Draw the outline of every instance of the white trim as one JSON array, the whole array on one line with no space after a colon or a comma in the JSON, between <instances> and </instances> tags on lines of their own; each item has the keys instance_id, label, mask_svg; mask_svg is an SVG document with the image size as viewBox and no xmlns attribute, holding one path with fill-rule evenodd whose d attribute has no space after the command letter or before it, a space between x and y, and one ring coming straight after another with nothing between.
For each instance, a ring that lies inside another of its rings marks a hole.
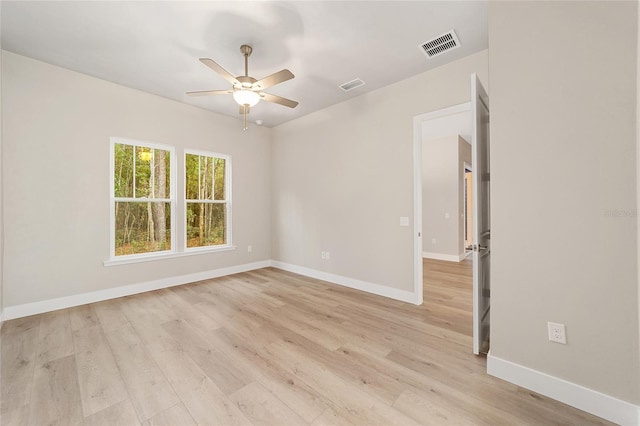
<instances>
[{"instance_id":1,"label":"white trim","mask_svg":"<svg viewBox=\"0 0 640 426\"><path fill-rule=\"evenodd\" d=\"M140 293L219 277L263 268L270 266L270 260L256 262L189 274L170 277L134 284L53 299L6 307L4 309L4 320L8 320L85 304L92 303Z\"/></svg>"},{"instance_id":2,"label":"white trim","mask_svg":"<svg viewBox=\"0 0 640 426\"><path fill-rule=\"evenodd\" d=\"M439 260L455 262L459 262L465 259L469 255L465 253L457 255L444 254L431 252L422 252L422 257L425 258Z\"/></svg>"},{"instance_id":3,"label":"white trim","mask_svg":"<svg viewBox=\"0 0 640 426\"><path fill-rule=\"evenodd\" d=\"M465 103L459 104L449 107L444 108L419 115L414 118L416 119L420 119L420 121L428 121L433 119L445 117L446 116L458 114L463 112L467 112L471 111L471 102L467 102Z\"/></svg>"},{"instance_id":4,"label":"white trim","mask_svg":"<svg viewBox=\"0 0 640 426\"><path fill-rule=\"evenodd\" d=\"M189 256L201 254L236 250L238 246L219 245L221 246L207 246L190 249L188 252L174 252L168 251L158 252L154 252L147 254L120 256L114 259L104 260L103 265L108 267L126 264L130 264L164 259Z\"/></svg>"},{"instance_id":5,"label":"white trim","mask_svg":"<svg viewBox=\"0 0 640 426\"><path fill-rule=\"evenodd\" d=\"M414 171L413 182L414 218L414 288L414 293L417 299L417 304L423 304L423 264L421 254L423 246L422 228L423 224L422 209L422 123L421 116L415 116L414 121L413 167Z\"/></svg>"},{"instance_id":6,"label":"white trim","mask_svg":"<svg viewBox=\"0 0 640 426\"><path fill-rule=\"evenodd\" d=\"M640 406L630 403L582 386L494 356L490 352L487 358L487 373L491 375L546 396L618 424L623 425L638 425L640 421Z\"/></svg>"},{"instance_id":7,"label":"white trim","mask_svg":"<svg viewBox=\"0 0 640 426\"><path fill-rule=\"evenodd\" d=\"M422 293L419 294L382 285L359 280L309 268L278 261L272 260L270 266L280 269L313 278L318 279L336 284L401 301L418 305L422 303Z\"/></svg>"}]
</instances>

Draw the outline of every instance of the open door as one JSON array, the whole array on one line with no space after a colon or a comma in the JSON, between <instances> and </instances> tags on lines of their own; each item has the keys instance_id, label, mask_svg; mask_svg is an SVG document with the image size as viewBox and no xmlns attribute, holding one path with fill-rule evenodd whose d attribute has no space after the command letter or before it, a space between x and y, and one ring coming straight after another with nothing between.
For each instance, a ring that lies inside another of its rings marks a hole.
<instances>
[{"instance_id":1,"label":"open door","mask_svg":"<svg viewBox=\"0 0 640 426\"><path fill-rule=\"evenodd\" d=\"M490 303L490 179L489 145L489 99L485 90L474 72L471 76L472 140L472 164L474 169L473 190L473 314L473 348L474 354L487 353L489 345Z\"/></svg>"}]
</instances>

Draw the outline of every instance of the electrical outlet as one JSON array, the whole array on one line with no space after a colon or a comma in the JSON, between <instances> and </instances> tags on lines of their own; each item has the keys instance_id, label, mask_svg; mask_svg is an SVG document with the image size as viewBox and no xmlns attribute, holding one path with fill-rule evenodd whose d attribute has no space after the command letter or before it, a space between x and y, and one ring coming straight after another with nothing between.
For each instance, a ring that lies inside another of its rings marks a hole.
<instances>
[{"instance_id":1,"label":"electrical outlet","mask_svg":"<svg viewBox=\"0 0 640 426\"><path fill-rule=\"evenodd\" d=\"M252 251L252 246L250 245L248 245L247 250L250 254Z\"/></svg>"},{"instance_id":2,"label":"electrical outlet","mask_svg":"<svg viewBox=\"0 0 640 426\"><path fill-rule=\"evenodd\" d=\"M431 244L436 244L437 242L436 238L432 238L431 242L433 243Z\"/></svg>"},{"instance_id":3,"label":"electrical outlet","mask_svg":"<svg viewBox=\"0 0 640 426\"><path fill-rule=\"evenodd\" d=\"M330 254L329 252L325 252L325 259L328 260L330 259Z\"/></svg>"},{"instance_id":4,"label":"electrical outlet","mask_svg":"<svg viewBox=\"0 0 640 426\"><path fill-rule=\"evenodd\" d=\"M548 322L548 333L549 341L565 344L567 343L566 336L565 325L563 324Z\"/></svg>"}]
</instances>

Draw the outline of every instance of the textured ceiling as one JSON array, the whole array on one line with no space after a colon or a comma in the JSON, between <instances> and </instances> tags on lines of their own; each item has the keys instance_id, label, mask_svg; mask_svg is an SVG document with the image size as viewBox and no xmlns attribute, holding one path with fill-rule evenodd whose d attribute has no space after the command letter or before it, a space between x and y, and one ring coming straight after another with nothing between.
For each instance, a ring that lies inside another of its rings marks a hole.
<instances>
[{"instance_id":1,"label":"textured ceiling","mask_svg":"<svg viewBox=\"0 0 640 426\"><path fill-rule=\"evenodd\" d=\"M487 3L483 1L381 1L215 2L156 1L60 2L2 1L1 18L2 49L123 85L239 118L238 107L230 96L192 98L185 95L186 91L230 88L230 84L198 61L200 57L210 57L235 75L243 74L243 58L239 50L241 44L251 44L254 50L249 63L249 74L258 79L284 68L291 70L297 77L265 91L299 101L295 110L262 101L251 110L250 121L258 119L270 127L409 77L487 48ZM455 29L462 46L430 60L418 49L420 44L451 29ZM337 85L360 77L367 84L345 94Z\"/></svg>"}]
</instances>

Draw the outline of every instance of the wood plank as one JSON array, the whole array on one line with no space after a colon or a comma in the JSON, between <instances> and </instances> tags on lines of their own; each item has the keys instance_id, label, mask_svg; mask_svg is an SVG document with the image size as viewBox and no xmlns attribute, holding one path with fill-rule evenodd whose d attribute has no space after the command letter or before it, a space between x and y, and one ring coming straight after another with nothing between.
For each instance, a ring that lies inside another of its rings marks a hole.
<instances>
[{"instance_id":1,"label":"wood plank","mask_svg":"<svg viewBox=\"0 0 640 426\"><path fill-rule=\"evenodd\" d=\"M270 392L256 382L253 382L235 392L230 396L237 406L254 425L301 425L307 423Z\"/></svg>"},{"instance_id":2,"label":"wood plank","mask_svg":"<svg viewBox=\"0 0 640 426\"><path fill-rule=\"evenodd\" d=\"M0 413L0 424L4 426L23 426L29 424L29 416L30 404L19 406L7 411Z\"/></svg>"},{"instance_id":3,"label":"wood plank","mask_svg":"<svg viewBox=\"0 0 640 426\"><path fill-rule=\"evenodd\" d=\"M143 423L143 426L176 426L178 425L183 426L196 425L195 421L181 402L159 413L152 418Z\"/></svg>"},{"instance_id":4,"label":"wood plank","mask_svg":"<svg viewBox=\"0 0 640 426\"><path fill-rule=\"evenodd\" d=\"M405 390L400 396L393 406L397 409L408 415L421 424L435 424L440 425L453 424L457 424L461 425L468 424L478 425L483 424L487 425L490 423L481 422L481 419L476 416L470 416L465 411L459 410L453 404L449 405L445 401L434 398L429 394L415 390Z\"/></svg>"},{"instance_id":5,"label":"wood plank","mask_svg":"<svg viewBox=\"0 0 640 426\"><path fill-rule=\"evenodd\" d=\"M334 410L328 408L310 424L313 426L351 426L354 424L349 422L344 418L338 415Z\"/></svg>"},{"instance_id":6,"label":"wood plank","mask_svg":"<svg viewBox=\"0 0 640 426\"><path fill-rule=\"evenodd\" d=\"M71 355L74 353L72 333L68 310L60 310L41 315L43 316L39 330L38 347L38 353L35 361L40 364L53 360Z\"/></svg>"},{"instance_id":7,"label":"wood plank","mask_svg":"<svg viewBox=\"0 0 640 426\"><path fill-rule=\"evenodd\" d=\"M107 332L115 330L130 325L126 317L120 309L121 301L113 300L107 300L107 301L96 303L90 305L96 313L104 331Z\"/></svg>"},{"instance_id":8,"label":"wood plank","mask_svg":"<svg viewBox=\"0 0 640 426\"><path fill-rule=\"evenodd\" d=\"M181 400L169 382L166 380L161 382L153 384L149 392L132 397L132 403L139 419L142 421L148 420L170 407L177 401Z\"/></svg>"},{"instance_id":9,"label":"wood plank","mask_svg":"<svg viewBox=\"0 0 640 426\"><path fill-rule=\"evenodd\" d=\"M304 382L269 360L256 351L251 344L244 339L222 329L217 331L211 339L217 349L227 355L237 366L245 371L266 389L271 392L308 423L320 415L327 407L322 396ZM293 336L287 329L281 329L283 333L283 339L288 339Z\"/></svg>"},{"instance_id":10,"label":"wood plank","mask_svg":"<svg viewBox=\"0 0 640 426\"><path fill-rule=\"evenodd\" d=\"M0 388L0 415L4 418L11 418L17 421L24 417L25 408L30 402L34 371L41 316L33 316L5 322L1 331L2 340L0 362L0 374L2 381Z\"/></svg>"},{"instance_id":11,"label":"wood plank","mask_svg":"<svg viewBox=\"0 0 640 426\"><path fill-rule=\"evenodd\" d=\"M337 413L352 423L361 424L402 425L418 425L414 420L386 404L381 400L363 391L356 385L345 381L298 349L281 343L275 343L264 349L265 353L273 363L277 363L303 381L318 391L331 402L331 408Z\"/></svg>"},{"instance_id":12,"label":"wood plank","mask_svg":"<svg viewBox=\"0 0 640 426\"><path fill-rule=\"evenodd\" d=\"M179 398L167 384L164 374L157 365L154 359L150 356L141 339L130 325L106 334L106 337L130 397L140 420L143 421L166 409L171 407L179 402Z\"/></svg>"},{"instance_id":13,"label":"wood plank","mask_svg":"<svg viewBox=\"0 0 640 426\"><path fill-rule=\"evenodd\" d=\"M251 423L231 400L223 393L182 349L177 343L173 348L164 348L152 352L152 355L179 396L192 417L199 424L213 424L250 425Z\"/></svg>"},{"instance_id":14,"label":"wood plank","mask_svg":"<svg viewBox=\"0 0 640 426\"><path fill-rule=\"evenodd\" d=\"M84 419L84 426L112 426L116 425L129 426L140 425L138 418L130 400L128 399L113 405L96 413L89 416Z\"/></svg>"},{"instance_id":15,"label":"wood plank","mask_svg":"<svg viewBox=\"0 0 640 426\"><path fill-rule=\"evenodd\" d=\"M179 286L158 291L165 303L169 304L176 317L191 324L201 330L206 331L218 329L222 326L211 317L194 308L195 304L201 302L202 298L199 294L192 291L185 286Z\"/></svg>"},{"instance_id":16,"label":"wood plank","mask_svg":"<svg viewBox=\"0 0 640 426\"><path fill-rule=\"evenodd\" d=\"M91 305L82 305L74 307L68 309L69 313L71 327L72 331L75 331L84 328L88 327L92 327L99 324L99 320L96 313Z\"/></svg>"},{"instance_id":17,"label":"wood plank","mask_svg":"<svg viewBox=\"0 0 640 426\"><path fill-rule=\"evenodd\" d=\"M76 365L74 355L65 357L55 359L40 365L35 368L32 400L30 404L29 424L36 425L44 424L51 425L81 425L83 418L78 383L76 373Z\"/></svg>"},{"instance_id":18,"label":"wood plank","mask_svg":"<svg viewBox=\"0 0 640 426\"><path fill-rule=\"evenodd\" d=\"M89 416L122 401L127 398L127 393L118 368L112 353L100 326L95 326L76 330L73 334L79 384L84 416Z\"/></svg>"}]
</instances>

